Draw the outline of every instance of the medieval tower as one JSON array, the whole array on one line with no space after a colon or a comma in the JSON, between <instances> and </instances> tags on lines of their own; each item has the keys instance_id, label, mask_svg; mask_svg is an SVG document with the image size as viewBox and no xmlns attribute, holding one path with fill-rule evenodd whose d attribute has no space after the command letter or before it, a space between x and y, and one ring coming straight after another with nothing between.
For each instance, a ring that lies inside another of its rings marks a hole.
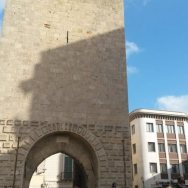
<instances>
[{"instance_id":1,"label":"medieval tower","mask_svg":"<svg viewBox=\"0 0 188 188\"><path fill-rule=\"evenodd\" d=\"M81 188L111 188L114 181L119 188L132 188L132 173L130 139L128 115L125 55L123 0L7 0L0 44L0 188L29 188L29 184L32 174L41 161L53 154L60 152L67 154L76 160L83 172L83 179Z\"/></svg>"}]
</instances>

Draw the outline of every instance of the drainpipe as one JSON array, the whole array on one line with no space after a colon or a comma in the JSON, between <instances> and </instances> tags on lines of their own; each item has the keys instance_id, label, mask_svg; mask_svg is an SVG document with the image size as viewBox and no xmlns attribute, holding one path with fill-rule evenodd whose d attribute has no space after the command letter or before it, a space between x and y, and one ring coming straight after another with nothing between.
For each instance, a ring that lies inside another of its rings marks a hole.
<instances>
[{"instance_id":1,"label":"drainpipe","mask_svg":"<svg viewBox=\"0 0 188 188\"><path fill-rule=\"evenodd\" d=\"M15 188L16 174L17 165L18 155L19 146L20 138L22 137L18 136L17 144L16 153L15 161L14 168L13 182L13 184L12 188Z\"/></svg>"},{"instance_id":2,"label":"drainpipe","mask_svg":"<svg viewBox=\"0 0 188 188\"><path fill-rule=\"evenodd\" d=\"M122 142L123 148L123 156L124 170L124 180L125 188L126 188L126 165L125 152L125 141L123 138Z\"/></svg>"}]
</instances>

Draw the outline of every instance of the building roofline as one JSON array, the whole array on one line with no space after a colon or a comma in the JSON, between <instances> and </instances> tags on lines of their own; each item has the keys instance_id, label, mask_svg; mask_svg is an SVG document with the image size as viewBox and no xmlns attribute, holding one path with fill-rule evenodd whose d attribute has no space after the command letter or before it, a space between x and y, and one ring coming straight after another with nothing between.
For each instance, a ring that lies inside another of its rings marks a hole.
<instances>
[{"instance_id":1,"label":"building roofline","mask_svg":"<svg viewBox=\"0 0 188 188\"><path fill-rule=\"evenodd\" d=\"M184 118L188 119L188 114L187 114L183 112L170 111L160 110L144 109L137 109L133 110L133 111L129 113L129 117L131 121L132 118L132 120L136 118L136 116L141 115L147 115L162 116L175 117L180 118Z\"/></svg>"}]
</instances>

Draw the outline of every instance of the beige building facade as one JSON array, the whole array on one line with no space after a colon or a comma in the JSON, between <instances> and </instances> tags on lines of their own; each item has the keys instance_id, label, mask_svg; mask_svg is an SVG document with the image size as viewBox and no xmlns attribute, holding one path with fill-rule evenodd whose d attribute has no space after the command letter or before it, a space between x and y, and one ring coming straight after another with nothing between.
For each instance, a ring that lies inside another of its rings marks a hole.
<instances>
[{"instance_id":1,"label":"beige building facade","mask_svg":"<svg viewBox=\"0 0 188 188\"><path fill-rule=\"evenodd\" d=\"M127 101L127 93L125 55L123 0L26 0L7 0L4 18L2 35L0 41L0 130L0 188L10 187L23 188L28 188L32 176L38 165L46 158L56 153L64 153L71 156L77 163L77 174L79 178L75 175L75 186L94 188L109 188L114 181L121 188L132 188L132 180L131 153Z\"/></svg>"},{"instance_id":2,"label":"beige building facade","mask_svg":"<svg viewBox=\"0 0 188 188\"><path fill-rule=\"evenodd\" d=\"M32 176L30 183L29 188L42 188L40 187L47 188L71 188L73 187L74 167L74 161L71 157L66 155L62 153L57 153L47 158L40 164L39 165L36 170Z\"/></svg>"}]
</instances>

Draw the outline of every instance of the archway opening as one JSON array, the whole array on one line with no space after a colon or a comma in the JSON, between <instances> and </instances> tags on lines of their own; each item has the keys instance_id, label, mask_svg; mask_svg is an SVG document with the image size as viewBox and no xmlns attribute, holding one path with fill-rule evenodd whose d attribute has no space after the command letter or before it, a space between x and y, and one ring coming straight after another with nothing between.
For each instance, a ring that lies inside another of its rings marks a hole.
<instances>
[{"instance_id":1,"label":"archway opening","mask_svg":"<svg viewBox=\"0 0 188 188\"><path fill-rule=\"evenodd\" d=\"M29 188L81 188L86 188L87 182L87 177L83 167L79 162L68 155L67 155L63 153L57 153L47 158L39 164L37 168L33 174L30 183Z\"/></svg>"},{"instance_id":2,"label":"archway opening","mask_svg":"<svg viewBox=\"0 0 188 188\"><path fill-rule=\"evenodd\" d=\"M43 181L40 188L46 188L48 183L49 186L50 184L46 179L41 179L46 177L41 173L48 175L48 179L56 182L56 187L52 186L47 188L73 188L71 187L78 188L96 188L98 183L98 163L96 155L94 151L90 145L80 136L73 133L67 132L55 132L57 133L50 134L45 136L35 143L30 150L25 161L23 183L22 188L39 188L37 187L31 187L33 179L37 172L42 174L39 181ZM54 162L48 162L50 167L58 169L58 173L56 177L53 174L54 169L50 171L45 168L49 165L44 166L44 160L49 161L51 157ZM65 187L65 179L68 183L68 179L70 180L68 187ZM69 170L65 171L65 165ZM65 164L65 159L67 162ZM43 165L41 168L41 163Z\"/></svg>"}]
</instances>

